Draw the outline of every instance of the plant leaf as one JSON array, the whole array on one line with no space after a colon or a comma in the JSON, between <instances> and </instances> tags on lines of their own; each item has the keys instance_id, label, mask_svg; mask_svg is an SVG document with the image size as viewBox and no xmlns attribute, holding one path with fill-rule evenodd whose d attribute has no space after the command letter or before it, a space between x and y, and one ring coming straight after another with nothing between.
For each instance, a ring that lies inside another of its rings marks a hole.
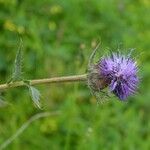
<instances>
[{"instance_id":1,"label":"plant leaf","mask_svg":"<svg viewBox=\"0 0 150 150\"><path fill-rule=\"evenodd\" d=\"M23 43L21 39L20 41L19 48L18 49L15 60L14 65L14 67L11 79L8 81L8 83L20 80L22 79L22 64L23 60L22 62L23 56L22 55Z\"/></svg>"},{"instance_id":2,"label":"plant leaf","mask_svg":"<svg viewBox=\"0 0 150 150\"><path fill-rule=\"evenodd\" d=\"M36 105L37 106L39 106L37 107L41 109L40 99L41 97L41 93L39 92L40 91L35 88L36 87L31 86L28 86L29 88L30 95L33 101Z\"/></svg>"}]
</instances>

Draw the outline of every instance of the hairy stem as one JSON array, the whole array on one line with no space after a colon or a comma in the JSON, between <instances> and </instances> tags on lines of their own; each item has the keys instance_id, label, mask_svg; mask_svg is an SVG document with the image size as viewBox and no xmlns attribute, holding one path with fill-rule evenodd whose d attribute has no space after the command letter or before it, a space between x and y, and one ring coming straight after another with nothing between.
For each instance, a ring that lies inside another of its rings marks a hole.
<instances>
[{"instance_id":1,"label":"hairy stem","mask_svg":"<svg viewBox=\"0 0 150 150\"><path fill-rule=\"evenodd\" d=\"M46 84L55 83L70 82L75 82L86 81L87 79L87 74L82 74L84 75L75 75L71 76L57 77L50 78L44 79L28 80L30 84L31 85L35 85ZM8 83L4 84L1 84L0 86L0 90L4 90L17 87L26 86L26 83L23 81L16 81L18 82L14 82L7 84Z\"/></svg>"}]
</instances>

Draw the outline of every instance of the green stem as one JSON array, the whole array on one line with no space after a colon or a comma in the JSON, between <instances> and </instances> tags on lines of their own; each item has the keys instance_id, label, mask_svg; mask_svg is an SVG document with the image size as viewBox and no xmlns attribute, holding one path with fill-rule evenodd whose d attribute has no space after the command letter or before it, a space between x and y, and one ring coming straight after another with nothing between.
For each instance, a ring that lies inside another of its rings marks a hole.
<instances>
[{"instance_id":1,"label":"green stem","mask_svg":"<svg viewBox=\"0 0 150 150\"><path fill-rule=\"evenodd\" d=\"M29 85L36 85L45 84L56 83L71 82L75 82L86 81L87 79L87 74L82 74L84 75L75 75L71 76L57 77L43 79L29 80L27 81L31 84ZM17 82L13 82L8 84L1 84L0 86L0 90L4 90L12 88L20 87L28 85L23 81L15 81Z\"/></svg>"}]
</instances>

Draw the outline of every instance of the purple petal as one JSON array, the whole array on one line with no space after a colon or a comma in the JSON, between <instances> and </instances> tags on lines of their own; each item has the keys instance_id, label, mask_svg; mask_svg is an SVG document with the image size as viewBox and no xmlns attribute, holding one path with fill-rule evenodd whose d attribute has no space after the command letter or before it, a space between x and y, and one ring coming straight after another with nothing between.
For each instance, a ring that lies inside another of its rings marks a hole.
<instances>
[{"instance_id":1,"label":"purple petal","mask_svg":"<svg viewBox=\"0 0 150 150\"><path fill-rule=\"evenodd\" d=\"M121 55L120 53L113 53L109 58L109 56L104 58L100 61L99 66L100 70L99 71L102 77L108 81L109 81L110 85L109 86L110 91L112 91L119 99L124 100L129 96L134 93L135 93L136 90L139 82L139 80L137 76L137 72L138 70L136 62L131 58L128 56Z\"/></svg>"}]
</instances>

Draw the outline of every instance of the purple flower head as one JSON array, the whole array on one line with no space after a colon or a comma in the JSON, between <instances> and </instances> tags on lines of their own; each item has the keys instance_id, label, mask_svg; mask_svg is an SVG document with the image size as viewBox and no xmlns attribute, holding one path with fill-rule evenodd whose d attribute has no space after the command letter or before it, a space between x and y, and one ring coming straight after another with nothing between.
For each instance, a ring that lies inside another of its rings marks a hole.
<instances>
[{"instance_id":1,"label":"purple flower head","mask_svg":"<svg viewBox=\"0 0 150 150\"><path fill-rule=\"evenodd\" d=\"M136 92L137 87L139 80L138 76L137 75L137 70L138 72L136 61L133 60L130 56L126 56L119 53L112 53L111 56L104 57L100 60L99 65L99 69L101 77L105 79L110 84L108 84L110 91L114 93L120 100L125 100L127 97Z\"/></svg>"}]
</instances>

